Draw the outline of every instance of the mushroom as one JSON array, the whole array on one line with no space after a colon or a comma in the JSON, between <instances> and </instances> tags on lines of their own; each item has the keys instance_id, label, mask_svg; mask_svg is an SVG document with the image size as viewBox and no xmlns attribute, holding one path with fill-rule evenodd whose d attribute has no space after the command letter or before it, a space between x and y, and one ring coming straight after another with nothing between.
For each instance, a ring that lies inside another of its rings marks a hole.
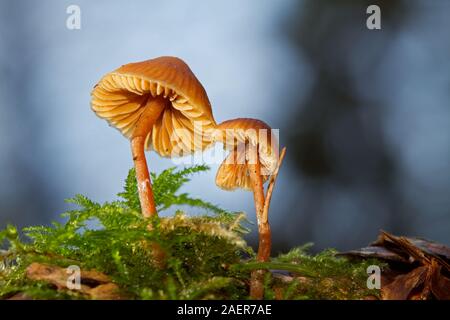
<instances>
[{"instance_id":1,"label":"mushroom","mask_svg":"<svg viewBox=\"0 0 450 320\"><path fill-rule=\"evenodd\" d=\"M256 119L241 118L225 121L218 125L214 135L215 140L223 143L225 149L230 150L230 153L220 166L216 176L216 184L223 189L228 190L234 190L238 188L253 191L256 214L258 225L259 237L258 260L262 261L266 261L270 258L271 242L271 236L270 227L268 221L268 212L264 209L266 202L263 184L276 170L278 165L278 143L272 133L272 129L264 122Z\"/></svg>"},{"instance_id":2,"label":"mushroom","mask_svg":"<svg viewBox=\"0 0 450 320\"><path fill-rule=\"evenodd\" d=\"M278 144L272 133L272 129L264 122L256 119L240 118L226 121L218 125L217 129L214 134L214 139L223 143L225 149L231 150L229 154L220 166L216 176L216 184L224 190L233 190L239 188L253 191L258 228L259 240L257 257L259 261L265 262L270 259L271 247L271 232L268 217L268 212L274 184L285 153L285 147L278 158ZM263 282L264 270L256 270L252 273L250 291L250 296L255 299L262 299L264 292ZM264 184L267 180L271 176L266 195L264 193Z\"/></svg>"},{"instance_id":3,"label":"mushroom","mask_svg":"<svg viewBox=\"0 0 450 320\"><path fill-rule=\"evenodd\" d=\"M202 150L211 143L208 133L216 126L208 97L202 85L184 61L175 57L159 57L154 59L124 65L104 76L93 89L91 104L92 109L99 117L107 120L110 125L118 129L131 143L132 154L135 167L142 213L144 217L149 217L157 214L151 183L144 150L151 148L164 157L182 156L198 150Z\"/></svg>"}]
</instances>

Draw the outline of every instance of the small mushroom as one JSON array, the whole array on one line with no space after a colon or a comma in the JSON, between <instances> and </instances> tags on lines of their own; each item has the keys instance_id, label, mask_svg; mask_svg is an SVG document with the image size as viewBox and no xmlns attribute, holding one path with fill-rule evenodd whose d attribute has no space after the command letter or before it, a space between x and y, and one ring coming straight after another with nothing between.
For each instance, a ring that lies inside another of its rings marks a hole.
<instances>
[{"instance_id":1,"label":"small mushroom","mask_svg":"<svg viewBox=\"0 0 450 320\"><path fill-rule=\"evenodd\" d=\"M92 109L99 117L107 120L110 125L118 129L131 143L132 154L134 162L143 217L149 217L157 214L144 150L151 148L164 157L182 156L203 149L211 143L210 134L215 125L210 103L204 88L184 61L175 57L160 57L153 59L124 65L104 76L93 89L91 104Z\"/></svg>"},{"instance_id":2,"label":"small mushroom","mask_svg":"<svg viewBox=\"0 0 450 320\"><path fill-rule=\"evenodd\" d=\"M275 172L278 165L278 144L275 137L272 134L272 130L265 122L255 119L240 118L226 121L218 125L214 135L216 141L220 141L224 144L224 148L231 151L219 168L216 177L216 184L223 189L228 190L233 190L239 188L253 191L256 214L258 225L259 237L258 260L262 261L266 261L270 258L271 244L271 235L267 210L264 209L266 202L264 191L263 183Z\"/></svg>"},{"instance_id":3,"label":"small mushroom","mask_svg":"<svg viewBox=\"0 0 450 320\"><path fill-rule=\"evenodd\" d=\"M286 151L285 147L278 158L278 144L272 133L272 129L264 122L256 119L241 118L229 120L219 124L214 134L214 139L223 143L225 149L232 150L219 168L216 177L216 184L226 190L232 190L239 188L253 190L259 237L257 260L264 262L270 260L271 246L271 232L268 217L270 202L275 181ZM263 280L264 276L264 270L256 270L252 272L250 287L250 296L254 299L262 299L264 294ZM271 176L266 195L265 196L263 183Z\"/></svg>"}]
</instances>

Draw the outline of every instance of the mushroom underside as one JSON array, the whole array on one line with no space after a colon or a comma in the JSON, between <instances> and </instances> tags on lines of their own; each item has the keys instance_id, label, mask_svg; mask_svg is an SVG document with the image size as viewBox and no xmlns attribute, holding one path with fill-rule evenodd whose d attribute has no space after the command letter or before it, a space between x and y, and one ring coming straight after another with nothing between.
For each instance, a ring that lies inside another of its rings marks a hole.
<instances>
[{"instance_id":1,"label":"mushroom underside","mask_svg":"<svg viewBox=\"0 0 450 320\"><path fill-rule=\"evenodd\" d=\"M232 150L230 153L222 163L219 168L216 175L216 185L225 190L229 190L242 189L252 191L252 185L248 165L246 161L245 153ZM263 175L262 176L263 182L267 181L269 175Z\"/></svg>"},{"instance_id":2,"label":"mushroom underside","mask_svg":"<svg viewBox=\"0 0 450 320\"><path fill-rule=\"evenodd\" d=\"M209 134L214 124L209 119L206 115L183 95L172 88L159 82L127 75L109 74L102 79L92 93L92 108L98 116L107 120L110 125L116 128L129 139L144 110L147 100L162 96L167 99L168 107L164 111L145 138L145 145L146 149L152 148L162 156L181 156L192 153L193 150L200 150L212 143Z\"/></svg>"}]
</instances>

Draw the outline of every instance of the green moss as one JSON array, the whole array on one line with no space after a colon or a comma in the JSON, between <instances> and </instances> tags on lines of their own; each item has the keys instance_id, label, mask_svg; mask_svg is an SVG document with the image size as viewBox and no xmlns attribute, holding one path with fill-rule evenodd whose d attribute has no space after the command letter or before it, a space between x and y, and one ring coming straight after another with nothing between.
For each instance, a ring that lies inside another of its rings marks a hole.
<instances>
[{"instance_id":1,"label":"green moss","mask_svg":"<svg viewBox=\"0 0 450 320\"><path fill-rule=\"evenodd\" d=\"M266 263L253 262L237 265L233 267L242 270L262 269L271 270L282 270L290 272L290 281L281 281L282 277L272 277L266 281L266 296L272 292L274 288L278 289L279 297L283 299L363 299L369 296L379 297L379 290L367 289L367 267L371 265L377 265L383 268L387 266L376 260L353 261L340 257L336 257L336 251L331 249L322 252L316 255L311 255L306 252L311 245L309 244L302 247L295 248L286 254L283 254Z\"/></svg>"},{"instance_id":2,"label":"green moss","mask_svg":"<svg viewBox=\"0 0 450 320\"><path fill-rule=\"evenodd\" d=\"M181 186L188 181L190 175L207 170L207 166L194 166L179 170L171 168L158 175L152 175L155 198L159 212L169 209L174 205L190 205L198 215L188 216L179 210L169 217L146 220L141 215L134 170L130 171L125 183L124 191L118 194L119 200L100 204L80 195L68 200L79 208L62 214L63 222L55 222L50 226L38 226L26 228L21 232L11 225L0 233L0 245L6 245L7 251L0 251L0 298L7 298L19 293L35 299L83 299L88 297L74 290L58 290L46 282L29 280L26 275L26 269L32 262L41 262L63 267L76 264L83 270L95 269L108 275L119 288L121 296L132 299L248 299L250 271L260 268L285 270L305 278L295 277L286 283L268 272L265 280L266 298L303 299L338 299L359 298L376 293L365 290L367 275L365 271L368 263L354 263L342 258L336 258L331 250L315 256L307 255L305 248L297 248L288 253L275 258L269 263L257 263L252 249L248 247L242 236L249 230L244 227L246 220L242 213L227 212L208 202L177 193ZM155 245L163 255L162 261L155 261Z\"/></svg>"}]
</instances>

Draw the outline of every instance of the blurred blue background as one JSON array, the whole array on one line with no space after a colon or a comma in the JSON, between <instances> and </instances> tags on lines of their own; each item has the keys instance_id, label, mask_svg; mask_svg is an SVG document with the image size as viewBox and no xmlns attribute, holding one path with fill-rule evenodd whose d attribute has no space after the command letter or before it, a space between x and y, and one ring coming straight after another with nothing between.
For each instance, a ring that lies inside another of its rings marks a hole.
<instances>
[{"instance_id":1,"label":"blurred blue background","mask_svg":"<svg viewBox=\"0 0 450 320\"><path fill-rule=\"evenodd\" d=\"M450 244L450 28L450 1L334 1L330 0L172 1L10 1L0 0L0 228L11 222L16 225L47 224L70 206L62 201L80 192L97 201L114 200L132 163L129 142L90 111L90 90L103 75L125 63L166 55L178 56L186 61L206 88L217 122L238 117L258 117L280 131L281 144L288 147L287 157L277 182L270 212L275 252L307 242L314 242L316 250L328 247L347 249L363 246L376 238L379 229L412 236L420 236ZM253 196L248 191L225 192L214 186L216 164L209 173L197 176L183 190L228 209L247 212L254 221ZM382 30L368 30L366 8L370 3L381 6ZM74 4L81 8L81 30L66 29L67 7ZM160 158L152 152L147 155L151 170L158 171L173 166L170 160ZM256 236L252 232L248 240L253 244Z\"/></svg>"}]
</instances>

